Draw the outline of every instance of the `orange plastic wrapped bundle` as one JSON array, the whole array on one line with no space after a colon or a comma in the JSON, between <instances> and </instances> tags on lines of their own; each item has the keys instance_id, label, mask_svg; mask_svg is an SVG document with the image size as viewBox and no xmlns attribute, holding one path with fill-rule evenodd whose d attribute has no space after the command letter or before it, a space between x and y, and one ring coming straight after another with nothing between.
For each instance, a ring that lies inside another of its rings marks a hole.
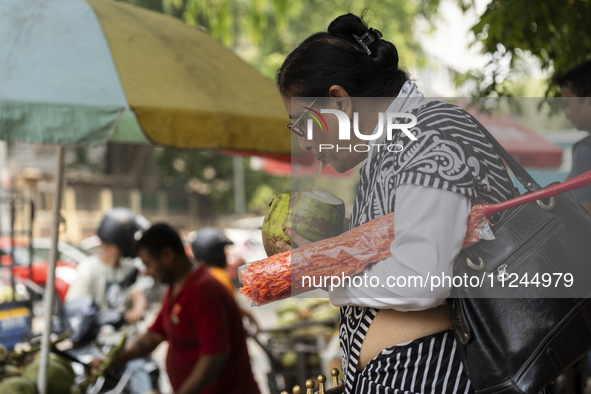
<instances>
[{"instance_id":1,"label":"orange plastic wrapped bundle","mask_svg":"<svg viewBox=\"0 0 591 394\"><path fill-rule=\"evenodd\" d=\"M297 280L292 284L292 277L297 278L304 276L318 279L312 283L319 283L326 277L333 275L352 276L361 272L369 265L385 259L391 256L390 246L394 239L394 212L380 218L372 220L341 235L309 244L305 246L245 265L240 270L243 286L240 290L253 305L262 305L293 296L315 289L316 287L302 287L302 280ZM491 239L490 227L480 210L473 210L473 214L478 212L478 217L471 217L463 249L482 239Z\"/></svg>"},{"instance_id":2,"label":"orange plastic wrapped bundle","mask_svg":"<svg viewBox=\"0 0 591 394\"><path fill-rule=\"evenodd\" d=\"M394 239L394 212L380 218L372 220L341 235L320 241L243 266L240 270L243 284L241 291L253 305L260 305L294 296L315 288L304 288L298 279L292 288L292 277L299 278L306 276L319 279L312 283L320 283L323 278L335 275L352 276L361 272L369 265L385 259L391 256L390 246ZM575 189L591 185L591 170L560 184L553 184L541 190L533 192L499 203L473 205L467 225L467 230L462 249L465 249L479 241L494 239L488 220L493 215L501 211L541 199L548 198Z\"/></svg>"}]
</instances>

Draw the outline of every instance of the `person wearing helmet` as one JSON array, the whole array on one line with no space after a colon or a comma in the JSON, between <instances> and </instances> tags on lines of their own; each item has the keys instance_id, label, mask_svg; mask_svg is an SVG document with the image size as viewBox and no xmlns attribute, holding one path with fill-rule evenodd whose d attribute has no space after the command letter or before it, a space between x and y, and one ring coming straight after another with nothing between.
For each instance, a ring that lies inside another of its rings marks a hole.
<instances>
[{"instance_id":1,"label":"person wearing helmet","mask_svg":"<svg viewBox=\"0 0 591 394\"><path fill-rule=\"evenodd\" d=\"M229 290L231 294L234 294L235 288L226 269L227 263L225 247L234 244L219 229L210 227L201 229L197 232L195 238L191 244L194 258L198 261L202 262L209 267L209 272L225 286Z\"/></svg>"},{"instance_id":2,"label":"person wearing helmet","mask_svg":"<svg viewBox=\"0 0 591 394\"><path fill-rule=\"evenodd\" d=\"M212 227L208 227L200 230L196 233L195 238L191 243L192 250L195 260L204 264L209 267L210 274L223 284L228 290L233 297L235 293L235 287L226 269L227 263L225 248L234 243L225 236L221 230ZM255 333L260 329L257 321L250 311L244 308L237 303L243 317L245 317L247 323Z\"/></svg>"},{"instance_id":3,"label":"person wearing helmet","mask_svg":"<svg viewBox=\"0 0 591 394\"><path fill-rule=\"evenodd\" d=\"M131 323L135 322L142 318L147 306L146 296L141 281L136 281L138 270L134 263L134 242L149 226L149 222L143 216L135 214L132 210L125 208L114 208L105 214L97 230L97 234L101 241L101 254L97 256L92 256L80 263L77 269L77 278L70 287L66 296L66 301L71 301L87 295L91 295L99 308L104 309L116 310L125 314L126 320Z\"/></svg>"}]
</instances>

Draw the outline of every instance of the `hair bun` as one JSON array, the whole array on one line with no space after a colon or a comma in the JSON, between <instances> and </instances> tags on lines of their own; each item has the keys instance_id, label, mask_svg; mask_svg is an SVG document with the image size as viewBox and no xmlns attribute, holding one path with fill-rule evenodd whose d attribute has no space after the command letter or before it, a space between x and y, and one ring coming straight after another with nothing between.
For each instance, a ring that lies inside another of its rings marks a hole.
<instances>
[{"instance_id":1,"label":"hair bun","mask_svg":"<svg viewBox=\"0 0 591 394\"><path fill-rule=\"evenodd\" d=\"M368 31L368 28L361 18L351 13L350 13L339 16L331 22L328 28L328 32L332 34L336 34L345 36L349 36L353 41L353 34L360 36L364 34Z\"/></svg>"},{"instance_id":2,"label":"hair bun","mask_svg":"<svg viewBox=\"0 0 591 394\"><path fill-rule=\"evenodd\" d=\"M392 43L388 41L384 40L380 40L372 45L372 53L371 58L378 64L382 67L387 68L398 68L399 58L396 46Z\"/></svg>"},{"instance_id":3,"label":"hair bun","mask_svg":"<svg viewBox=\"0 0 591 394\"><path fill-rule=\"evenodd\" d=\"M352 97L383 97L396 95L409 78L408 74L403 70L398 68L398 54L393 44L380 38L380 33L374 29L369 29L363 21L363 14L359 16L350 13L338 17L329 24L328 31L314 34L307 38L293 51L289 54L277 73L277 81L282 97L328 97L332 85L339 85Z\"/></svg>"},{"instance_id":4,"label":"hair bun","mask_svg":"<svg viewBox=\"0 0 591 394\"><path fill-rule=\"evenodd\" d=\"M328 32L342 37L363 51L365 50L353 35L360 37L369 32L367 25L362 18L351 13L347 13L338 17L331 22L328 28ZM399 61L398 53L394 44L386 40L379 38L370 44L371 55L368 56L381 67L387 69L392 68L397 69Z\"/></svg>"}]
</instances>

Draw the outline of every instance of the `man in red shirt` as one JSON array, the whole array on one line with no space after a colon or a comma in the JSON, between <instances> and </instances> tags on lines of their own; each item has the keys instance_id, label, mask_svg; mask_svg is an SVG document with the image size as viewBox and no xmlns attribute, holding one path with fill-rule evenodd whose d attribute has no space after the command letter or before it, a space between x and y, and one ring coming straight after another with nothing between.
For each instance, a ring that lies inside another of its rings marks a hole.
<instances>
[{"instance_id":1,"label":"man in red shirt","mask_svg":"<svg viewBox=\"0 0 591 394\"><path fill-rule=\"evenodd\" d=\"M246 337L237 305L223 285L209 274L205 266L196 266L188 257L178 233L167 224L156 224L146 231L136 245L137 254L146 266L147 274L153 276L156 280L169 285L169 290L163 300L161 309L155 321L148 331L127 347L117 359L115 365L122 365L132 359L147 356L165 339L169 345L166 362L167 372L175 394L193 393L248 394L258 394L259 390L253 376L246 344Z\"/></svg>"}]
</instances>

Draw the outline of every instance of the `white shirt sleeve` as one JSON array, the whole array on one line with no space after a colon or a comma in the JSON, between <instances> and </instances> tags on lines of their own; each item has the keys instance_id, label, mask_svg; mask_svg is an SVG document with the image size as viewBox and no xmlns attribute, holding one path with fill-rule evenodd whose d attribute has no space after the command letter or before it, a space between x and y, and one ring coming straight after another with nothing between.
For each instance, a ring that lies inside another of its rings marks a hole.
<instances>
[{"instance_id":1,"label":"white shirt sleeve","mask_svg":"<svg viewBox=\"0 0 591 394\"><path fill-rule=\"evenodd\" d=\"M459 253L465 237L468 219L471 209L471 202L469 198L457 193L440 189L404 184L396 188L394 224L395 239L391 245L392 256L368 267L360 276L367 276L362 286L347 285L331 289L329 295L332 303L336 306L354 305L385 309L394 309L402 311L412 311L428 309L442 304L451 291L451 281L437 281L444 276L452 277L452 263ZM379 282L372 277L378 278Z\"/></svg>"},{"instance_id":2,"label":"white shirt sleeve","mask_svg":"<svg viewBox=\"0 0 591 394\"><path fill-rule=\"evenodd\" d=\"M76 269L76 278L70 285L67 292L65 300L66 302L70 302L80 298L86 295L91 295L92 269L92 265L90 260L92 257L87 259L80 262L79 263Z\"/></svg>"}]
</instances>

